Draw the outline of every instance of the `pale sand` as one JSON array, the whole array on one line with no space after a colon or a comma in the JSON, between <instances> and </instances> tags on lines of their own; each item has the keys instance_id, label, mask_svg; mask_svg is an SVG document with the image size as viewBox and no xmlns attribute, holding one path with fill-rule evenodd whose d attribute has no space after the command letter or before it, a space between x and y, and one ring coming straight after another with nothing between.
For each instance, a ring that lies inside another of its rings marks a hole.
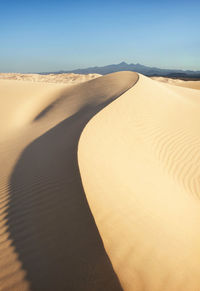
<instances>
[{"instance_id":1,"label":"pale sand","mask_svg":"<svg viewBox=\"0 0 200 291\"><path fill-rule=\"evenodd\" d=\"M11 73L0 73L0 79L6 80L12 80L29 81L34 82L63 83L73 85L79 83L80 83L94 79L101 76L100 74L76 74L72 73L54 74L49 74L45 75L37 74L29 74Z\"/></svg>"},{"instance_id":2,"label":"pale sand","mask_svg":"<svg viewBox=\"0 0 200 291\"><path fill-rule=\"evenodd\" d=\"M178 79L167 78L163 77L151 77L151 79L162 82L167 83L173 85L184 87L193 88L191 89L196 89L200 90L200 81L186 81Z\"/></svg>"},{"instance_id":3,"label":"pale sand","mask_svg":"<svg viewBox=\"0 0 200 291\"><path fill-rule=\"evenodd\" d=\"M112 74L84 83L71 86L71 80L65 84L48 84L38 79L33 81L0 80L0 165L1 169L0 184L0 290L20 290L112 291L130 290L135 291L166 291L199 291L200 281L200 234L199 228L200 156L199 152L200 140L199 128L200 116L200 94L198 90L184 88L154 81L141 75L137 83L138 75L130 72L121 72ZM79 173L79 166L84 186L83 190ZM77 76L75 83L84 81ZM59 79L50 82L65 83ZM79 164L77 160L77 149L79 157ZM91 214L87 199L91 208Z\"/></svg>"},{"instance_id":4,"label":"pale sand","mask_svg":"<svg viewBox=\"0 0 200 291\"><path fill-rule=\"evenodd\" d=\"M79 173L77 158L77 148L80 135L87 122L100 110L133 86L138 78L137 74L129 72L122 72L109 75L84 83L71 86L60 84L34 83L26 81L0 80L0 114L1 118L0 129L0 175L0 286L0 290L37 290L96 291L121 291L120 284L106 253L86 200Z\"/></svg>"},{"instance_id":5,"label":"pale sand","mask_svg":"<svg viewBox=\"0 0 200 291\"><path fill-rule=\"evenodd\" d=\"M85 193L108 255L119 278L123 289L129 291L200 291L200 205L199 201L200 189L200 91L157 82L140 75L139 80L136 85L96 115L89 121L80 138L78 152L79 165Z\"/></svg>"}]
</instances>

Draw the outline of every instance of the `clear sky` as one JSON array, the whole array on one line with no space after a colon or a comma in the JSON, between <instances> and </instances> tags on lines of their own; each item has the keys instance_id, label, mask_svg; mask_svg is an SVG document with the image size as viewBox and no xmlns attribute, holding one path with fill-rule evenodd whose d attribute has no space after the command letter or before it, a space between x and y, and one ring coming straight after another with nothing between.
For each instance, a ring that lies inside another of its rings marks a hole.
<instances>
[{"instance_id":1,"label":"clear sky","mask_svg":"<svg viewBox=\"0 0 200 291\"><path fill-rule=\"evenodd\" d=\"M98 65L99 66L125 61L129 63L137 63L164 68L174 68L200 70L200 0L194 0L164 0L136 0L111 0L104 1L76 0L72 1L54 0L0 0L0 72L40 72L80 68Z\"/></svg>"}]
</instances>

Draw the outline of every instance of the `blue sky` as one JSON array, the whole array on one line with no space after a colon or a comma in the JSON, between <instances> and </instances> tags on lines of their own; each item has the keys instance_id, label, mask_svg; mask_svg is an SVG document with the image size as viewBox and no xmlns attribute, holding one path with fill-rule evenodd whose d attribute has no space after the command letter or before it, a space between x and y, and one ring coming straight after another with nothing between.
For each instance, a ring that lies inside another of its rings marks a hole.
<instances>
[{"instance_id":1,"label":"blue sky","mask_svg":"<svg viewBox=\"0 0 200 291\"><path fill-rule=\"evenodd\" d=\"M79 68L98 65L100 66L125 61L129 63L137 63L164 68L174 68L200 70L200 0L187 0L143 1L111 0L91 1L87 0L83 1L43 0L10 0L0 0L0 72L40 72Z\"/></svg>"}]
</instances>

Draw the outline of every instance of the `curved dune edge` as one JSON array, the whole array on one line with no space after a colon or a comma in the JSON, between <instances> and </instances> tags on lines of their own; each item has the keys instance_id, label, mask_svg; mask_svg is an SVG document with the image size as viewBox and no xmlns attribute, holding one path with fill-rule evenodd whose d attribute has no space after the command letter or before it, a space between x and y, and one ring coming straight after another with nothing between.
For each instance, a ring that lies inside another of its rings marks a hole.
<instances>
[{"instance_id":1,"label":"curved dune edge","mask_svg":"<svg viewBox=\"0 0 200 291\"><path fill-rule=\"evenodd\" d=\"M69 87L56 84L41 84L14 81L8 86L0 81L0 89L1 101L8 102L2 111L7 110L11 107L13 114L4 114L4 119L0 126L1 135L0 152L1 177L0 183L0 290L35 290L39 291L50 290L118 291L122 290L120 284L105 250L100 236L86 200L80 177L77 159L77 150L79 138L83 129L89 120L99 111L132 87L138 81L138 75L131 72L120 72L101 77L91 81ZM4 123L8 127L3 132ZM16 120L20 121L17 125Z\"/></svg>"},{"instance_id":2,"label":"curved dune edge","mask_svg":"<svg viewBox=\"0 0 200 291\"><path fill-rule=\"evenodd\" d=\"M107 252L124 290L150 291L161 290L171 291L180 290L184 291L199 290L200 282L200 227L200 205L199 201L200 189L200 91L162 84L140 75L139 82L132 88L92 118L84 129L79 142L78 153L79 166L82 180L87 199Z\"/></svg>"}]
</instances>

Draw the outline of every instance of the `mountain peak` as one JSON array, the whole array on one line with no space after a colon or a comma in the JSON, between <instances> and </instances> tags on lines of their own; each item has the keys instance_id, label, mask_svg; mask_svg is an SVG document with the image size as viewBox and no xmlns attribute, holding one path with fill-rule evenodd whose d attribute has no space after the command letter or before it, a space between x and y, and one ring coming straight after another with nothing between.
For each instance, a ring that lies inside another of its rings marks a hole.
<instances>
[{"instance_id":1,"label":"mountain peak","mask_svg":"<svg viewBox=\"0 0 200 291\"><path fill-rule=\"evenodd\" d=\"M125 62L123 60L120 64L119 62L119 65L129 65Z\"/></svg>"},{"instance_id":2,"label":"mountain peak","mask_svg":"<svg viewBox=\"0 0 200 291\"><path fill-rule=\"evenodd\" d=\"M175 69L161 69L159 68L146 66L139 63L133 64L134 63L128 64L126 62L122 61L121 63L117 64L113 64L101 67L91 67L83 69L79 69L68 71L63 71L66 73L72 73L85 74L94 73L104 75L115 72L120 71L132 71L137 72L143 74L147 76L169 76L174 77L195 78L200 78L200 71L187 71ZM60 73L58 72L52 72L55 73Z\"/></svg>"}]
</instances>

